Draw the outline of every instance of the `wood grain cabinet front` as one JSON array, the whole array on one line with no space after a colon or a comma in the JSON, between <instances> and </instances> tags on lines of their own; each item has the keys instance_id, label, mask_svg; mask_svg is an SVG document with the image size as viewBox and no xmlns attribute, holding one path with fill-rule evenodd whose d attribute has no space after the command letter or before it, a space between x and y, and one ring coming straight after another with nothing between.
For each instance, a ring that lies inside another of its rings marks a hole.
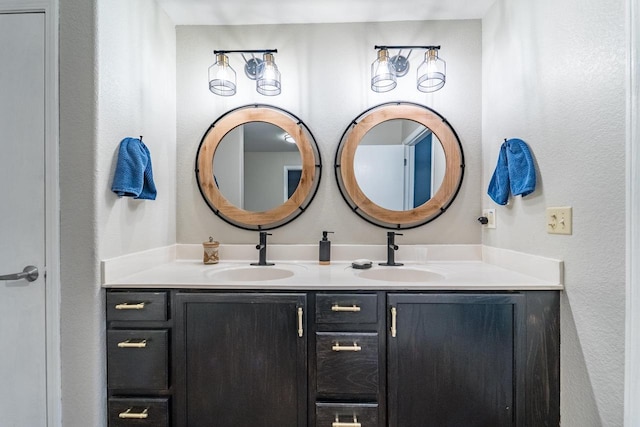
<instances>
[{"instance_id":1,"label":"wood grain cabinet front","mask_svg":"<svg viewBox=\"0 0 640 427\"><path fill-rule=\"evenodd\" d=\"M164 427L463 427L558 427L560 422L559 361L559 291L458 292L426 291L256 291L174 290L108 290L107 295L107 366L109 427L145 426Z\"/></svg>"},{"instance_id":2,"label":"wood grain cabinet front","mask_svg":"<svg viewBox=\"0 0 640 427\"><path fill-rule=\"evenodd\" d=\"M239 427L248 426L271 427L279 426L294 427L305 427L307 415L307 358L306 293L216 293L177 293L175 300L176 322L175 326L176 426L185 427Z\"/></svg>"},{"instance_id":3,"label":"wood grain cabinet front","mask_svg":"<svg viewBox=\"0 0 640 427\"><path fill-rule=\"evenodd\" d=\"M312 385L310 405L316 406L309 424L318 427L384 426L386 417L385 394L386 367L384 345L384 294L375 292L349 293L334 292L315 294L314 352L314 357L311 364L312 378Z\"/></svg>"},{"instance_id":4,"label":"wood grain cabinet front","mask_svg":"<svg viewBox=\"0 0 640 427\"><path fill-rule=\"evenodd\" d=\"M316 295L316 323L321 324L376 324L378 321L378 316L377 303L378 299L376 294L331 293L320 293Z\"/></svg>"},{"instance_id":5,"label":"wood grain cabinet front","mask_svg":"<svg viewBox=\"0 0 640 427\"><path fill-rule=\"evenodd\" d=\"M375 400L379 389L379 360L378 356L379 350L377 333L352 333L318 332L316 336L316 372L317 384L316 388L318 396L322 398L348 396L357 396L361 398L368 397Z\"/></svg>"},{"instance_id":6,"label":"wood grain cabinet front","mask_svg":"<svg viewBox=\"0 0 640 427\"><path fill-rule=\"evenodd\" d=\"M108 290L106 297L107 342L106 344L107 360L108 414L109 427L133 427L137 426L170 427L172 422L171 409L172 389L170 359L171 333L171 323L169 308L168 291L148 291Z\"/></svg>"},{"instance_id":7,"label":"wood grain cabinet front","mask_svg":"<svg viewBox=\"0 0 640 427\"><path fill-rule=\"evenodd\" d=\"M316 403L316 427L380 427L378 416L378 404L352 404L330 403Z\"/></svg>"},{"instance_id":8,"label":"wood grain cabinet front","mask_svg":"<svg viewBox=\"0 0 640 427\"><path fill-rule=\"evenodd\" d=\"M107 321L163 321L167 320L168 305L166 292L107 292Z\"/></svg>"},{"instance_id":9,"label":"wood grain cabinet front","mask_svg":"<svg viewBox=\"0 0 640 427\"><path fill-rule=\"evenodd\" d=\"M140 330L108 330L107 335L108 387L113 390L121 389L140 390L165 390L169 387L168 380L168 330Z\"/></svg>"},{"instance_id":10,"label":"wood grain cabinet front","mask_svg":"<svg viewBox=\"0 0 640 427\"><path fill-rule=\"evenodd\" d=\"M559 425L559 317L558 294L554 292L528 293L438 293L423 294L407 293L388 295L389 320L388 343L388 427L424 426L429 427L523 427L527 426L548 427Z\"/></svg>"},{"instance_id":11,"label":"wood grain cabinet front","mask_svg":"<svg viewBox=\"0 0 640 427\"><path fill-rule=\"evenodd\" d=\"M169 398L110 398L108 402L108 407L109 427L170 427L169 404Z\"/></svg>"}]
</instances>

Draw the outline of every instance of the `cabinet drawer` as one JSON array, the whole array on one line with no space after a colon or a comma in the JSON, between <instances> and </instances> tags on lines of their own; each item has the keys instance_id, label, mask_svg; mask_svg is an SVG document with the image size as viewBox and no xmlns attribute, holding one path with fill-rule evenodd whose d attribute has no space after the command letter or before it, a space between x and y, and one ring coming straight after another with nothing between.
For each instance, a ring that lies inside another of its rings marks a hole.
<instances>
[{"instance_id":1,"label":"cabinet drawer","mask_svg":"<svg viewBox=\"0 0 640 427\"><path fill-rule=\"evenodd\" d=\"M316 372L317 394L325 396L363 395L376 395L378 390L379 378L378 359L378 333L329 333L317 332L316 337L316 346L317 368Z\"/></svg>"},{"instance_id":2,"label":"cabinet drawer","mask_svg":"<svg viewBox=\"0 0 640 427\"><path fill-rule=\"evenodd\" d=\"M123 427L138 426L161 427L169 427L170 423L168 398L110 398L108 404L108 411L109 427Z\"/></svg>"},{"instance_id":3,"label":"cabinet drawer","mask_svg":"<svg viewBox=\"0 0 640 427\"><path fill-rule=\"evenodd\" d=\"M108 388L113 389L135 389L164 390L168 388L168 330L107 330Z\"/></svg>"},{"instance_id":4,"label":"cabinet drawer","mask_svg":"<svg viewBox=\"0 0 640 427\"><path fill-rule=\"evenodd\" d=\"M329 403L316 403L316 427L378 427L378 404L351 404Z\"/></svg>"},{"instance_id":5,"label":"cabinet drawer","mask_svg":"<svg viewBox=\"0 0 640 427\"><path fill-rule=\"evenodd\" d=\"M163 321L167 320L167 296L166 292L108 292L106 297L107 305L107 321Z\"/></svg>"},{"instance_id":6,"label":"cabinet drawer","mask_svg":"<svg viewBox=\"0 0 640 427\"><path fill-rule=\"evenodd\" d=\"M316 322L328 324L363 323L377 323L377 294L318 294L316 297Z\"/></svg>"}]
</instances>

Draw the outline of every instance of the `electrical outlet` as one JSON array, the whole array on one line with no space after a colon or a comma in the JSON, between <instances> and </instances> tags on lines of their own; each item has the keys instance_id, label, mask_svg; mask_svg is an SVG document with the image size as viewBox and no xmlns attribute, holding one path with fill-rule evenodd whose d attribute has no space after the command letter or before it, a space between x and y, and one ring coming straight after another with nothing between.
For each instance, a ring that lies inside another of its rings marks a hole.
<instances>
[{"instance_id":1,"label":"electrical outlet","mask_svg":"<svg viewBox=\"0 0 640 427\"><path fill-rule=\"evenodd\" d=\"M486 225L484 225L485 228L494 229L496 228L496 210L492 208L490 209L483 209L483 211L482 215L488 219L488 221Z\"/></svg>"},{"instance_id":2,"label":"electrical outlet","mask_svg":"<svg viewBox=\"0 0 640 427\"><path fill-rule=\"evenodd\" d=\"M572 235L572 207L548 207L546 210L546 216L547 232L550 234L557 234Z\"/></svg>"}]
</instances>

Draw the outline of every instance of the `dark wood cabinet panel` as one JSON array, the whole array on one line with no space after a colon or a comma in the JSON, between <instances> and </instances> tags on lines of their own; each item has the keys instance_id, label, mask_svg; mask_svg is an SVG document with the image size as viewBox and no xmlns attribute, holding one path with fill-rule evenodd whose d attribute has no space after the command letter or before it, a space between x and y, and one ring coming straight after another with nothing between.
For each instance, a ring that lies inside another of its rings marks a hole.
<instances>
[{"instance_id":1,"label":"dark wood cabinet panel","mask_svg":"<svg viewBox=\"0 0 640 427\"><path fill-rule=\"evenodd\" d=\"M351 426L370 427L376 427L384 425L382 421L378 419L378 404L334 403L316 403L316 427L334 427L338 423L345 427Z\"/></svg>"},{"instance_id":2,"label":"dark wood cabinet panel","mask_svg":"<svg viewBox=\"0 0 640 427\"><path fill-rule=\"evenodd\" d=\"M318 332L316 336L316 390L319 397L327 397L359 395L361 398L369 396L375 400L378 392L379 378L378 356L379 350L377 333L352 333Z\"/></svg>"},{"instance_id":3,"label":"dark wood cabinet panel","mask_svg":"<svg viewBox=\"0 0 640 427\"><path fill-rule=\"evenodd\" d=\"M166 390L168 386L168 330L107 330L107 379L108 387L113 390Z\"/></svg>"},{"instance_id":4,"label":"dark wood cabinet panel","mask_svg":"<svg viewBox=\"0 0 640 427\"><path fill-rule=\"evenodd\" d=\"M517 425L518 411L523 412L517 399L524 394L515 392L524 361L519 353L523 347L524 325L523 297L519 295L460 295L450 294L428 295L401 294L388 296L389 305L396 309L396 336L388 337L389 389L389 426L394 427L415 426L452 427L504 427Z\"/></svg>"},{"instance_id":5,"label":"dark wood cabinet panel","mask_svg":"<svg viewBox=\"0 0 640 427\"><path fill-rule=\"evenodd\" d=\"M525 412L525 426L548 427L555 427L560 426L560 293L555 291L536 291L526 293L526 371L524 375L524 382L521 386L526 393Z\"/></svg>"},{"instance_id":6,"label":"dark wood cabinet panel","mask_svg":"<svg viewBox=\"0 0 640 427\"><path fill-rule=\"evenodd\" d=\"M108 407L109 427L170 427L169 407L168 398L135 398L127 397L125 398L110 398L108 402Z\"/></svg>"},{"instance_id":7,"label":"dark wood cabinet panel","mask_svg":"<svg viewBox=\"0 0 640 427\"><path fill-rule=\"evenodd\" d=\"M376 324L379 319L377 307L378 298L376 294L327 293L327 294L316 294L316 322L320 324Z\"/></svg>"},{"instance_id":8,"label":"dark wood cabinet panel","mask_svg":"<svg viewBox=\"0 0 640 427\"><path fill-rule=\"evenodd\" d=\"M168 309L166 292L137 292L116 291L108 293L106 298L107 318L110 321L163 321L167 319L167 313Z\"/></svg>"},{"instance_id":9,"label":"dark wood cabinet panel","mask_svg":"<svg viewBox=\"0 0 640 427\"><path fill-rule=\"evenodd\" d=\"M119 290L107 292L107 349L109 426L200 427L328 427L358 425L365 427L558 427L560 422L559 291L500 292L286 292L181 290ZM144 300L145 311L135 308L115 309L115 304L136 304ZM134 418L146 408L146 418ZM128 410L134 417L119 417Z\"/></svg>"},{"instance_id":10,"label":"dark wood cabinet panel","mask_svg":"<svg viewBox=\"0 0 640 427\"><path fill-rule=\"evenodd\" d=\"M176 295L176 385L178 392L175 400L179 403L176 409L177 425L193 427L282 426L306 426L306 336L304 325L299 323L298 308L306 312L306 296L302 294L257 294L245 293L223 294L192 293Z\"/></svg>"}]
</instances>

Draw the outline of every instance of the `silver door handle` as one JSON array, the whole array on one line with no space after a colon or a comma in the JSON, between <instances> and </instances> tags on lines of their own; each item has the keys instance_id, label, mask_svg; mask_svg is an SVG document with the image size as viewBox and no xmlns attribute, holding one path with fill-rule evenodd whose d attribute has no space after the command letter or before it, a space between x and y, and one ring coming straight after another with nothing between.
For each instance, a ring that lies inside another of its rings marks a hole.
<instances>
[{"instance_id":1,"label":"silver door handle","mask_svg":"<svg viewBox=\"0 0 640 427\"><path fill-rule=\"evenodd\" d=\"M22 272L13 274L5 275L0 276L0 281L11 281L25 279L30 282L36 281L39 276L39 273L37 267L29 265L24 268Z\"/></svg>"}]
</instances>

